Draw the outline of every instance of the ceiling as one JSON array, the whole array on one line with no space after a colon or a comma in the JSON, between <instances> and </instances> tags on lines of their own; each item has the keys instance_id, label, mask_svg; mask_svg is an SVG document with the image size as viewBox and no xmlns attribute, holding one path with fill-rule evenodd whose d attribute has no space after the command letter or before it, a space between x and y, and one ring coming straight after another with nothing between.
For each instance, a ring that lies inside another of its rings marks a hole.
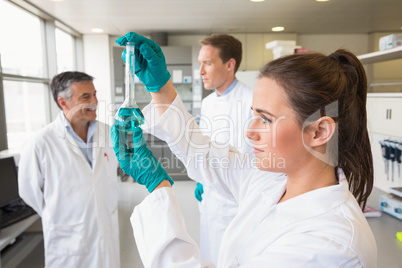
<instances>
[{"instance_id":1,"label":"ceiling","mask_svg":"<svg viewBox=\"0 0 402 268\"><path fill-rule=\"evenodd\" d=\"M264 2L254 3L247 0L66 0L59 2L53 2L49 0L28 0L34 5L82 34L91 34L91 28L102 28L106 34L115 35L122 35L130 31L135 31L142 34L149 34L153 32L165 32L171 34L207 34L216 32L237 33L270 33L273 26L285 26L285 33L312 34L336 34L384 32L402 32L402 0L332 0L328 2L317 2L313 0L268 0Z\"/></svg>"}]
</instances>

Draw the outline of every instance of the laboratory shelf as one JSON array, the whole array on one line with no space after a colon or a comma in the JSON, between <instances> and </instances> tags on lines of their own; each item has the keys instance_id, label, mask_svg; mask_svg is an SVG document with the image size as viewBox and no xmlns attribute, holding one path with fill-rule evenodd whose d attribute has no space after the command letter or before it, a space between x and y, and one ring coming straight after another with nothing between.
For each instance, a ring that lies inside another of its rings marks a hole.
<instances>
[{"instance_id":1,"label":"laboratory shelf","mask_svg":"<svg viewBox=\"0 0 402 268\"><path fill-rule=\"evenodd\" d=\"M362 63L363 64L367 64L379 62L388 61L402 58L402 46L400 46L393 48L389 49L365 54L357 56L358 58Z\"/></svg>"}]
</instances>

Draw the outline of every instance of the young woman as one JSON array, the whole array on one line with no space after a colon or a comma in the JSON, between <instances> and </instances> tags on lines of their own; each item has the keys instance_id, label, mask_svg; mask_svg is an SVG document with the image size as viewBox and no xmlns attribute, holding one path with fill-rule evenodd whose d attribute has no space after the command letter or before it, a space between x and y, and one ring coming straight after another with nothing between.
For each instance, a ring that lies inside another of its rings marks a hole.
<instances>
[{"instance_id":1,"label":"young woman","mask_svg":"<svg viewBox=\"0 0 402 268\"><path fill-rule=\"evenodd\" d=\"M375 239L362 212L373 185L372 158L366 124L366 101L367 83L364 70L358 59L349 51L339 50L329 56L316 53L290 55L270 62L262 68L253 96L253 109L255 116L246 134L253 142L256 159L240 158L238 152L227 147L215 146L208 137L202 136L192 116L188 113L169 80L160 82L158 91L152 93L154 103L143 110L147 119L157 123L149 128L153 134L167 141L172 150L186 165L189 176L194 179L204 178L199 182L215 188L221 195L234 197L239 204L239 211L225 232L220 249L218 267L376 267L377 258ZM139 165L129 165L120 161L126 173L146 179L141 181L151 193L134 211L131 219L138 248L145 267L208 267L207 263L200 260L197 246L186 231L184 221L169 182L163 172L152 172L145 176ZM132 33L125 36L120 44L127 40L136 42L139 71L138 75L145 84L155 82L153 75L166 68L158 46L144 37ZM139 157L153 159L147 154L132 158L138 162ZM118 155L118 142L114 138L116 151Z\"/></svg>"}]
</instances>

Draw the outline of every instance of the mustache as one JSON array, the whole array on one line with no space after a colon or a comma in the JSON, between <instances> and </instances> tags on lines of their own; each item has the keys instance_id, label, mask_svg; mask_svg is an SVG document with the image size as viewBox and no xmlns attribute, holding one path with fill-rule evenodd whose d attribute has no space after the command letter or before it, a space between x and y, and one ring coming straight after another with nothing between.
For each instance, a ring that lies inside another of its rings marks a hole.
<instances>
[{"instance_id":1,"label":"mustache","mask_svg":"<svg viewBox=\"0 0 402 268\"><path fill-rule=\"evenodd\" d=\"M67 116L70 118L77 112L81 110L86 109L96 110L97 108L97 104L78 104L68 111Z\"/></svg>"}]
</instances>

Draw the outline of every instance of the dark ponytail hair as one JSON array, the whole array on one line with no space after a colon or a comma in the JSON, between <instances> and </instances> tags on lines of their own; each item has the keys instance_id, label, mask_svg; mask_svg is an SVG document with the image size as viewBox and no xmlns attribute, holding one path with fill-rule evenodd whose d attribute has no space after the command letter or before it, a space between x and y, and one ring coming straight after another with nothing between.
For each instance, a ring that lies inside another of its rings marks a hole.
<instances>
[{"instance_id":1,"label":"dark ponytail hair","mask_svg":"<svg viewBox=\"0 0 402 268\"><path fill-rule=\"evenodd\" d=\"M354 54L344 49L340 49L328 56L318 53L308 53L285 56L268 63L261 69L259 78L266 77L273 79L284 88L291 106L297 114L301 126L318 111L319 117L324 115L332 117L337 124L337 135L332 138L339 141L332 141L338 145L336 152L332 152L335 167L342 169L349 183L349 188L363 209L373 188L373 161L367 127L366 107L367 85L367 79L363 66Z\"/></svg>"}]
</instances>

